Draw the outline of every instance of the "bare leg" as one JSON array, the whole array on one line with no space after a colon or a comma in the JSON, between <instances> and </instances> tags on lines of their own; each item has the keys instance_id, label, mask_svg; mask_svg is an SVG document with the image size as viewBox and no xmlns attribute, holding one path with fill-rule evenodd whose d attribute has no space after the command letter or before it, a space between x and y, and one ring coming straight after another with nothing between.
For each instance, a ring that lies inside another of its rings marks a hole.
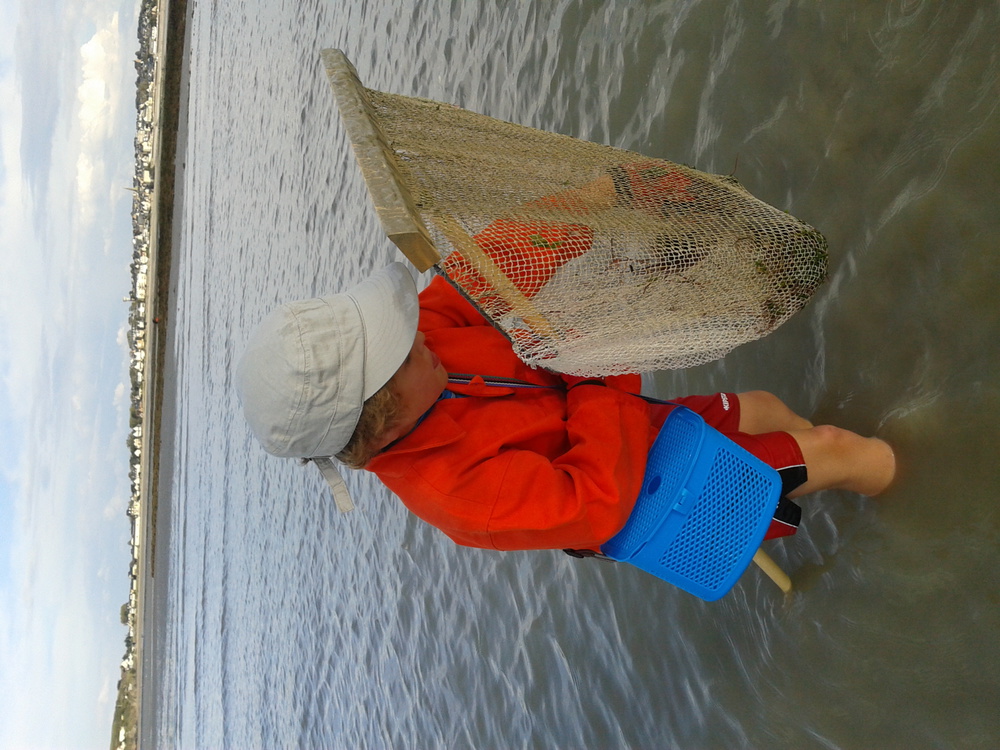
<instances>
[{"instance_id":1,"label":"bare leg","mask_svg":"<svg viewBox=\"0 0 1000 750\"><path fill-rule=\"evenodd\" d=\"M805 430L814 426L810 421L796 414L776 396L766 391L751 391L738 394L740 406L740 416L739 431L748 434L760 434L778 431L792 432L798 430Z\"/></svg>"},{"instance_id":2,"label":"bare leg","mask_svg":"<svg viewBox=\"0 0 1000 750\"><path fill-rule=\"evenodd\" d=\"M791 493L790 498L825 489L844 489L867 495L877 495L888 487L895 475L895 459L891 446L877 438L866 438L844 429L826 425L816 427L808 420L796 414L776 396L764 391L752 391L739 394L740 404L740 431L751 434L779 431L789 432L800 446L808 471L808 481Z\"/></svg>"},{"instance_id":3,"label":"bare leg","mask_svg":"<svg viewBox=\"0 0 1000 750\"><path fill-rule=\"evenodd\" d=\"M807 467L808 481L789 495L794 498L810 492L826 489L843 489L871 496L879 494L889 486L895 476L896 466L894 453L889 445L881 439L863 437L847 430L828 425L823 425L803 430L789 432L800 446Z\"/></svg>"}]
</instances>

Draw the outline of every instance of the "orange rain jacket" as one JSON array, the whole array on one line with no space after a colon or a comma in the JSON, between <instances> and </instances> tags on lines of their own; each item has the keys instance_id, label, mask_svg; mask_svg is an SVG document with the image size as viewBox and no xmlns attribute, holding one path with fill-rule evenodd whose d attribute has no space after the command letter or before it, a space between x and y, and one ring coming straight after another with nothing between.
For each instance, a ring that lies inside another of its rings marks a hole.
<instances>
[{"instance_id":1,"label":"orange rain jacket","mask_svg":"<svg viewBox=\"0 0 1000 750\"><path fill-rule=\"evenodd\" d=\"M509 342L440 276L421 293L419 329L449 372L513 378L558 388L530 389L490 386L479 377L468 386L450 385L448 389L471 397L439 400L415 429L367 465L416 515L445 532L455 542L468 546L500 550L552 548L596 549L624 526L640 490L648 451L670 408L650 404L636 396L641 383L637 374L604 378L605 385L528 367L515 356Z\"/></svg>"}]
</instances>

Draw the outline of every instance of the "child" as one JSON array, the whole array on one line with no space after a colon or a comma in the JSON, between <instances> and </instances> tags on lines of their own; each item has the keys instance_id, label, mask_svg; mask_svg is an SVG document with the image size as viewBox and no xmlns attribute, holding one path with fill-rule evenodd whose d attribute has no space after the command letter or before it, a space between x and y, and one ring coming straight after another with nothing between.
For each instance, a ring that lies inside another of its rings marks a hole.
<instances>
[{"instance_id":1,"label":"child","mask_svg":"<svg viewBox=\"0 0 1000 750\"><path fill-rule=\"evenodd\" d=\"M373 472L416 514L460 544L498 550L553 548L596 551L625 524L641 488L647 453L672 406L650 403L637 395L641 379L636 375L583 379L531 368L516 358L507 339L440 277L419 295L405 266L396 262L351 290L338 295L288 304L269 315L255 332L238 367L237 385L248 422L265 449L278 456L313 458L333 485L338 482L329 457ZM759 391L676 399L739 444L781 472L789 498L831 487L875 496L889 485L896 471L893 452L885 442L829 426L814 426L770 394ZM798 508L787 502L780 504L771 536L794 532Z\"/></svg>"}]
</instances>

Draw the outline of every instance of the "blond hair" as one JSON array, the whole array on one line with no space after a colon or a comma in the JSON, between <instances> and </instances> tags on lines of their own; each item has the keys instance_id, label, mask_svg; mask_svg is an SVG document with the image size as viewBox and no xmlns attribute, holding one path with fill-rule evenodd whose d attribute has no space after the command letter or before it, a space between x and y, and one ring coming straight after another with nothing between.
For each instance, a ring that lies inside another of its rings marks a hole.
<instances>
[{"instance_id":1,"label":"blond hair","mask_svg":"<svg viewBox=\"0 0 1000 750\"><path fill-rule=\"evenodd\" d=\"M360 418L350 440L342 450L336 454L336 458L352 469L362 469L382 448L386 432L396 425L400 411L400 400L390 380L364 402Z\"/></svg>"}]
</instances>

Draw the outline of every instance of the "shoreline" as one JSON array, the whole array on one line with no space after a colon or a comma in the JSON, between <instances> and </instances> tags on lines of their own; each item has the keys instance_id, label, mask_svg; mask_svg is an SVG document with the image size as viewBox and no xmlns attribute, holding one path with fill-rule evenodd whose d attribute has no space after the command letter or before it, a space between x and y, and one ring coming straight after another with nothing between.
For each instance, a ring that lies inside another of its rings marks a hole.
<instances>
[{"instance_id":1,"label":"shoreline","mask_svg":"<svg viewBox=\"0 0 1000 750\"><path fill-rule=\"evenodd\" d=\"M138 584L135 608L135 674L134 747L155 747L155 720L160 696L156 678L163 651L158 624L161 613L160 601L166 589L163 575L167 569L165 532L169 525L169 498L161 492L163 478L170 474L163 471L163 450L171 450L172 436L164 437L164 429L173 430L173 416L164 412L164 403L171 404L170 394L165 393L164 377L172 334L171 323L174 226L177 185L176 165L178 151L186 141L180 131L181 113L185 106L187 74L186 52L188 0L156 0L157 30L155 54L158 62L153 88L157 94L154 100L152 143L155 180L149 214L149 263L147 271L147 299L144 320L147 337L143 372L141 461L140 514L136 530L134 570ZM111 747L121 746L121 729L116 737L113 730Z\"/></svg>"},{"instance_id":2,"label":"shoreline","mask_svg":"<svg viewBox=\"0 0 1000 750\"><path fill-rule=\"evenodd\" d=\"M172 337L170 325L174 211L176 190L176 159L179 144L184 141L179 132L183 90L186 79L185 61L187 0L160 0L161 24L164 28L157 53L163 61L159 84L162 93L159 99L159 157L157 161L157 196L151 216L151 236L155 238L150 270L152 302L147 308L147 329L154 333L147 355L146 381L147 385L146 404L150 416L148 454L151 458L150 472L146 474L148 498L147 516L151 531L149 542L150 577L155 576L156 528L160 484L163 390L163 380L168 344Z\"/></svg>"}]
</instances>

